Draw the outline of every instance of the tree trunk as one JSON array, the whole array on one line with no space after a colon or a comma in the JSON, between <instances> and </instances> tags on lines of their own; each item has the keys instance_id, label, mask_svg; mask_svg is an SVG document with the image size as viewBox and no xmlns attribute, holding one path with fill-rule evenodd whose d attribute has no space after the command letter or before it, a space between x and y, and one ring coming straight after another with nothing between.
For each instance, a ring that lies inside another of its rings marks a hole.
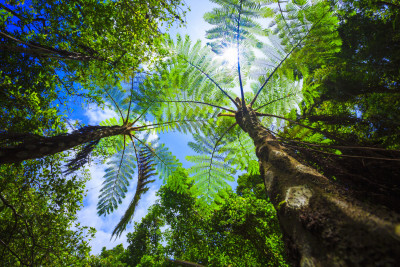
<instances>
[{"instance_id":1,"label":"tree trunk","mask_svg":"<svg viewBox=\"0 0 400 267\"><path fill-rule=\"evenodd\" d=\"M16 145L9 145L4 147L0 147L0 164L7 163L17 163L25 160L39 158L55 154L92 141L100 140L101 138L125 134L129 132L130 128L125 126L87 126L68 134L51 137L45 137L36 135L22 134L12 134L8 133L0 135L0 144L3 143L8 144L13 143Z\"/></svg>"},{"instance_id":2,"label":"tree trunk","mask_svg":"<svg viewBox=\"0 0 400 267\"><path fill-rule=\"evenodd\" d=\"M348 190L331 181L314 169L304 165L288 154L286 149L280 145L277 139L261 125L253 110L247 107L247 111L239 110L236 115L236 120L243 130L247 132L253 140L256 148L256 153L259 160L261 174L264 180L265 187L271 201L275 206L284 237L289 259L294 266L397 266L400 262L400 216L384 207L362 202L352 197Z\"/></svg>"}]
</instances>

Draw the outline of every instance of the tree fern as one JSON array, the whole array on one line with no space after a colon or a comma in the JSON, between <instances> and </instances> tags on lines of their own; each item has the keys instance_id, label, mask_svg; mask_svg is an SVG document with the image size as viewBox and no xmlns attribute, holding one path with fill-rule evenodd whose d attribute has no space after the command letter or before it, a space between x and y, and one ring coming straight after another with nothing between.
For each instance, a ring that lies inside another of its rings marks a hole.
<instances>
[{"instance_id":1,"label":"tree fern","mask_svg":"<svg viewBox=\"0 0 400 267\"><path fill-rule=\"evenodd\" d=\"M189 144L199 155L186 157L195 164L190 170L197 189L209 203L217 191L227 186L226 181L231 180L234 169L245 169L256 174L257 164L252 140L247 136L234 129L232 118L236 116L238 108L252 108L260 114L261 122L272 130L279 129L294 120L283 117L293 110L297 110L302 97L301 91L303 83L300 76L290 71L281 71L282 66L292 54L297 53L303 46L312 29L316 31L320 29L320 23L329 12L323 7L318 7L318 11L313 11L304 3L294 4L301 7L295 10L288 4L282 6L292 13L283 17L275 16L277 22L270 32L258 25L257 19L275 15L267 2L239 0L216 0L220 7L205 15L206 20L215 26L206 34L213 42L208 44L213 50L206 46L202 47L199 41L193 45L189 39L178 36L176 42L166 38L165 48L171 52L163 62L155 66L153 74L142 85L147 92L159 92L153 101L159 102L161 107L153 113L155 122L160 124L181 119L204 118L204 126L196 129L199 133L194 133L195 142ZM238 54L237 69L227 68L224 63L217 60L214 52L220 53L225 47L236 47ZM271 35L272 31L279 35L284 23L289 25L291 37ZM243 92L244 78L253 78L252 92ZM229 89L239 82L242 99L238 99ZM254 49L258 49L266 56L261 60L254 61ZM264 43L260 37L265 38L270 33L268 45ZM165 126L166 130L173 127L180 127L180 123L173 126ZM319 17L313 16L319 12L323 14ZM273 74L283 74L273 79Z\"/></svg>"}]
</instances>

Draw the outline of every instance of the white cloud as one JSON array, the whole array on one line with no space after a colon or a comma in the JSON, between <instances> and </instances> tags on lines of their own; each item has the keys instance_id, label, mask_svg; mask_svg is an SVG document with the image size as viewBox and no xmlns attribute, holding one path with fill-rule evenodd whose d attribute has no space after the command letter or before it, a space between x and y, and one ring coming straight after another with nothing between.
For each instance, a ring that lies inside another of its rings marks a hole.
<instances>
[{"instance_id":1,"label":"white cloud","mask_svg":"<svg viewBox=\"0 0 400 267\"><path fill-rule=\"evenodd\" d=\"M87 110L86 108L85 114L89 119L89 125L97 125L101 122L107 119L112 118L114 117L119 118L117 113L106 106L103 111L99 106L98 106L94 104L90 104Z\"/></svg>"}]
</instances>

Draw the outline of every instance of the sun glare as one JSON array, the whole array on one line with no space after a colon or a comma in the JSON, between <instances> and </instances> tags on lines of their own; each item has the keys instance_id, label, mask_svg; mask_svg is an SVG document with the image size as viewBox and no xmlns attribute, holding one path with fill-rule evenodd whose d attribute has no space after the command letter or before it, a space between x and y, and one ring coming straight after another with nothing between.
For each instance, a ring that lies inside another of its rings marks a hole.
<instances>
[{"instance_id":1,"label":"sun glare","mask_svg":"<svg viewBox=\"0 0 400 267\"><path fill-rule=\"evenodd\" d=\"M237 60L237 51L236 49L232 47L233 48L228 48L223 52L222 57L223 60L228 62L228 64L232 65L236 64Z\"/></svg>"}]
</instances>

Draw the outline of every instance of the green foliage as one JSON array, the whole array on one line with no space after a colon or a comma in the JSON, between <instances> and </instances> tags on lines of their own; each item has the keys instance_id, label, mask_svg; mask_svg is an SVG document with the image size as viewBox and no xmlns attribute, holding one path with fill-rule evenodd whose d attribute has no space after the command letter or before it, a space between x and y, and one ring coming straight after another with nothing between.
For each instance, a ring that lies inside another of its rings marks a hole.
<instances>
[{"instance_id":1,"label":"green foliage","mask_svg":"<svg viewBox=\"0 0 400 267\"><path fill-rule=\"evenodd\" d=\"M161 260L162 261L164 260L163 253L163 249L161 243L163 239L161 234L161 230L160 228L164 225L164 221L160 218L159 219L160 208L157 204L149 210L148 214L144 217L140 223L135 223L134 228L134 232L126 234L129 244L127 248L127 263L131 266L159 266L158 264L150 265L150 261L154 263Z\"/></svg>"},{"instance_id":2,"label":"green foliage","mask_svg":"<svg viewBox=\"0 0 400 267\"><path fill-rule=\"evenodd\" d=\"M226 154L233 153L232 149L226 149L226 140L220 140L218 133L209 132L209 135L206 137L198 135L193 136L196 143L190 142L188 144L194 151L201 155L191 156L187 156L186 159L196 164L189 169L189 174L192 174L195 184L196 191L202 192L202 196L206 198L205 201L210 202L218 191L220 189L229 187L226 181L234 181L230 174L235 174L236 170L232 166L229 161L225 162Z\"/></svg>"},{"instance_id":3,"label":"green foliage","mask_svg":"<svg viewBox=\"0 0 400 267\"><path fill-rule=\"evenodd\" d=\"M237 194L240 196L244 197L248 195L248 194L253 195L258 199L266 199L267 197L263 179L262 178L259 174L254 174L248 173L242 175L238 177L237 183L238 183L236 190Z\"/></svg>"},{"instance_id":4,"label":"green foliage","mask_svg":"<svg viewBox=\"0 0 400 267\"><path fill-rule=\"evenodd\" d=\"M136 157L133 149L126 149L120 151L107 163L108 167L105 171L103 186L100 192L98 207L97 207L99 215L103 215L112 213L118 206L118 205L122 203L122 199L124 198L129 186L129 180L131 180L135 170L136 166Z\"/></svg>"},{"instance_id":5,"label":"green foliage","mask_svg":"<svg viewBox=\"0 0 400 267\"><path fill-rule=\"evenodd\" d=\"M282 242L273 207L263 199L258 199L252 192L247 191L246 195L240 196L228 191L224 193L220 192L220 196L224 201L210 214L204 214L196 204L196 198L192 195L191 182L184 169L180 169L177 174L183 186L180 194L173 190L169 183L172 178L159 190L160 201L151 208L147 216L139 223L135 224L135 232L128 234L129 245L127 249L129 266L155 266L169 266L170 260L166 261L165 257L186 261L209 266L287 266L284 259ZM165 231L160 230L164 225L170 226ZM161 240L165 240L166 246L161 246Z\"/></svg>"},{"instance_id":6,"label":"green foliage","mask_svg":"<svg viewBox=\"0 0 400 267\"><path fill-rule=\"evenodd\" d=\"M86 264L89 266L94 267L123 267L128 266L126 263L126 256L127 258L126 252L122 244L120 244L115 247L109 250L106 250L106 247L103 247L100 255L96 256L92 255L88 260Z\"/></svg>"},{"instance_id":7,"label":"green foliage","mask_svg":"<svg viewBox=\"0 0 400 267\"><path fill-rule=\"evenodd\" d=\"M36 0L25 3L20 1L8 0L0 5L2 16L0 23L1 59L2 67L0 74L1 97L0 103L1 129L8 132L17 132L22 125L25 132L51 136L59 125L60 116L71 112L72 103L93 103L102 104L102 87L111 85L118 81L121 74L129 75L144 62L154 60L154 55L158 52L157 43L160 36L158 25L170 25L176 20L180 20L184 13L180 9L181 1L177 0L164 1L162 5L155 1L129 3L125 1L120 2L88 0L83 4L79 1L52 1Z\"/></svg>"},{"instance_id":8,"label":"green foliage","mask_svg":"<svg viewBox=\"0 0 400 267\"><path fill-rule=\"evenodd\" d=\"M398 194L396 183L399 171L398 162L399 152L394 150L399 148L399 103L399 78L397 65L399 64L398 23L398 7L381 2L369 1L344 1L342 5L335 8L339 22L332 23L326 38L341 37L341 41L334 40L327 47L328 51L327 55L316 60L309 61L310 57L305 57L304 64L307 69L303 87L304 102L301 106L301 114L292 113L291 117L299 123L319 130L312 130L291 122L280 135L287 146L296 149L297 154L326 175L363 195L367 192L370 201L398 209L392 198ZM332 49L339 44L341 44L341 49ZM303 50L313 52L305 46ZM307 44L312 38L304 42ZM308 44L314 46L315 42Z\"/></svg>"},{"instance_id":9,"label":"green foliage","mask_svg":"<svg viewBox=\"0 0 400 267\"><path fill-rule=\"evenodd\" d=\"M0 170L0 238L1 242L0 249L2 265L13 266L29 265L34 266L41 266L56 265L60 266L71 265L79 265L84 262L90 251L87 239L93 238L95 230L80 225L77 221L77 212L81 208L84 194L84 185L87 178L75 176L66 177L62 174L63 154L38 160L27 161L23 164L10 166L1 165Z\"/></svg>"},{"instance_id":10,"label":"green foliage","mask_svg":"<svg viewBox=\"0 0 400 267\"><path fill-rule=\"evenodd\" d=\"M133 147L126 147L126 138L123 139L124 144L122 149L107 163L108 167L105 171L103 186L100 192L99 200L97 209L99 215L104 215L112 213L115 210L125 197L128 190L129 182L133 177L136 169L138 178L136 186L136 192L133 199L124 215L113 231L113 235L119 236L133 217L135 209L141 197L148 189L146 185L155 181L148 178L158 175L161 179L165 179L178 167L178 163L176 159L163 144L158 144L158 140L149 141L149 134L141 140L137 139L132 144Z\"/></svg>"},{"instance_id":11,"label":"green foliage","mask_svg":"<svg viewBox=\"0 0 400 267\"><path fill-rule=\"evenodd\" d=\"M266 32L256 20L261 17L265 17L271 11L262 1L248 0L231 0L227 1L215 0L213 2L221 6L204 15L204 19L209 23L215 25L212 29L207 30L206 37L211 40L215 39L217 40L209 43L215 52L221 53L225 48L233 46L239 40L240 44L245 47L250 46L262 46L263 44L256 36L266 36ZM245 49L244 54L251 53L249 50Z\"/></svg>"}]
</instances>

